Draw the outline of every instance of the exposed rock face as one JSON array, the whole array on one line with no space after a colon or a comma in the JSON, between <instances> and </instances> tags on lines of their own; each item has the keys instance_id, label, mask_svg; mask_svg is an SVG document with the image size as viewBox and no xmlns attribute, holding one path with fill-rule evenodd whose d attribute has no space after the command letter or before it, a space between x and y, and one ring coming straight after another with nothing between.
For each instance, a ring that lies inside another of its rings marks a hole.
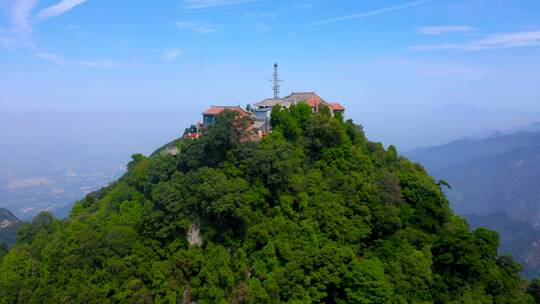
<instances>
[{"instance_id":1,"label":"exposed rock face","mask_svg":"<svg viewBox=\"0 0 540 304\"><path fill-rule=\"evenodd\" d=\"M164 150L163 150L161 154L164 155L165 155L169 154L174 156L179 154L180 152L178 148L176 147L171 147L169 148L168 148Z\"/></svg>"},{"instance_id":2,"label":"exposed rock face","mask_svg":"<svg viewBox=\"0 0 540 304\"><path fill-rule=\"evenodd\" d=\"M1 221L0 222L0 229L2 229L7 228L16 224L16 222L14 221L7 220L3 220Z\"/></svg>"},{"instance_id":3,"label":"exposed rock face","mask_svg":"<svg viewBox=\"0 0 540 304\"><path fill-rule=\"evenodd\" d=\"M12 222L18 222L18 220L16 216L11 212L8 210L4 208L0 208L0 221L8 220Z\"/></svg>"},{"instance_id":4,"label":"exposed rock face","mask_svg":"<svg viewBox=\"0 0 540 304\"><path fill-rule=\"evenodd\" d=\"M21 224L20 220L12 213L8 210L4 208L0 208L0 244L5 243L11 247L15 242L17 229Z\"/></svg>"},{"instance_id":5,"label":"exposed rock face","mask_svg":"<svg viewBox=\"0 0 540 304\"><path fill-rule=\"evenodd\" d=\"M200 235L200 229L199 225L192 223L187 233L187 239L190 247L198 246L199 247L203 245L202 239Z\"/></svg>"}]
</instances>

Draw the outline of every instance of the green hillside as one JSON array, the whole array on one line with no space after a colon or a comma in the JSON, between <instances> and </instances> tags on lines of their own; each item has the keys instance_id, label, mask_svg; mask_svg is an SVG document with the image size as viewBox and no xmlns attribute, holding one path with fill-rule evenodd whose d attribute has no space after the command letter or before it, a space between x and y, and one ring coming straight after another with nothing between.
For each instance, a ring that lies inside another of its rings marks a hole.
<instances>
[{"instance_id":1,"label":"green hillside","mask_svg":"<svg viewBox=\"0 0 540 304\"><path fill-rule=\"evenodd\" d=\"M497 256L498 234L485 229L471 230L466 222L452 212L438 184L419 166L398 155L396 149L367 141L360 127L339 117L331 117L327 110L313 114L308 106L301 104L286 110L275 108L272 114L273 132L260 142L245 141L248 122L229 110L220 115L199 140L178 142L178 155L158 153L149 158L135 154L127 172L119 181L77 203L66 221L58 221L45 212L20 228L18 243L3 259L0 269L0 303L191 303L384 303L535 303L527 291L528 283L519 277L520 266L507 256ZM534 293L536 285L528 289Z\"/></svg>"}]
</instances>

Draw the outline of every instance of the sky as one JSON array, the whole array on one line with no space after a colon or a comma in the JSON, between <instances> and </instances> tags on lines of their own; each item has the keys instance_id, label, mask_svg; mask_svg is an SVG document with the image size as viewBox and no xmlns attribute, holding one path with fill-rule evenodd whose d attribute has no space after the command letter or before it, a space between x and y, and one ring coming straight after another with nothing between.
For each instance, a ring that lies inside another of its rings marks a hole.
<instances>
[{"instance_id":1,"label":"sky","mask_svg":"<svg viewBox=\"0 0 540 304\"><path fill-rule=\"evenodd\" d=\"M36 114L58 120L61 112L74 117L82 113L102 113L104 120L111 121L122 115L122 122L131 117L142 126L151 126L155 133L145 132L149 139L172 137L190 123L201 119L200 114L206 107L217 104L244 105L272 96L270 80L274 61L280 64L283 92L316 91L324 99L345 105L348 117L363 125L370 139L396 145L403 150L440 143L490 130L510 128L540 120L540 0L273 0L115 0L0 0L0 113L33 113L27 117L17 114L21 121L0 134L27 132L29 128L23 128ZM119 124L110 128L133 128L133 123ZM178 121L172 128L171 113L175 113ZM48 129L45 121L41 131Z\"/></svg>"}]
</instances>

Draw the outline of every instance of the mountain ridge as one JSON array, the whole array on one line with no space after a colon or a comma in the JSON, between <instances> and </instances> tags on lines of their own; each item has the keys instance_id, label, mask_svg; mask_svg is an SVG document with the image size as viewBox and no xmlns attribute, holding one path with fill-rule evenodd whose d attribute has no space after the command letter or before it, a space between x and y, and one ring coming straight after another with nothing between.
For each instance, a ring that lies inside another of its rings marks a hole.
<instances>
[{"instance_id":1,"label":"mountain ridge","mask_svg":"<svg viewBox=\"0 0 540 304\"><path fill-rule=\"evenodd\" d=\"M525 276L532 277L540 275L540 270L534 258L526 257L537 252L537 245L532 241L537 239L536 233L540 223L540 208L537 203L540 199L540 132L527 131L481 139L453 142L435 147L420 149L406 155L419 162L435 177L447 181L453 188L446 193L455 211L471 220L473 224L478 222L485 223L488 228L494 229L501 234L501 247L512 255L525 266ZM513 231L524 231L521 221L525 221L530 229L530 233L521 233L523 238L513 238ZM509 218L492 215L502 212ZM496 218L505 224L498 224Z\"/></svg>"}]
</instances>

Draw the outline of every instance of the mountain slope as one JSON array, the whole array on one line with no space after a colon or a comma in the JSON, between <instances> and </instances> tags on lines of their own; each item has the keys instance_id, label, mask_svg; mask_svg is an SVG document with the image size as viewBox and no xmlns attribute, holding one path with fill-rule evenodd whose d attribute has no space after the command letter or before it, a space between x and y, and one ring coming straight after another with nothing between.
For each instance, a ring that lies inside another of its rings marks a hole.
<instances>
[{"instance_id":1,"label":"mountain slope","mask_svg":"<svg viewBox=\"0 0 540 304\"><path fill-rule=\"evenodd\" d=\"M385 150L382 145L367 141L359 126L332 116L324 109L314 115L309 107L300 104L287 109L274 108L272 115L273 132L260 142L245 141L248 122L233 112L225 111L199 140L178 142L178 156L158 153L149 158L136 154L128 166L128 171L119 181L77 203L68 219L60 223L45 212L20 229L19 242L5 257L0 267L0 297L2 302L73 303L286 303L532 303L533 299L524 291L527 283L519 277L520 266L507 257L497 255L498 234L485 229L470 230L466 222L452 213L442 192L432 178L419 166L398 155L394 147Z\"/></svg>"},{"instance_id":2,"label":"mountain slope","mask_svg":"<svg viewBox=\"0 0 540 304\"><path fill-rule=\"evenodd\" d=\"M499 232L501 240L501 246L499 251L504 254L509 254L525 266L523 273L524 277L534 278L538 277L540 273L540 231L536 229L531 225L524 221L514 220L504 213L500 212L491 215L483 216L473 214L465 216L473 228L485 227Z\"/></svg>"},{"instance_id":3,"label":"mountain slope","mask_svg":"<svg viewBox=\"0 0 540 304\"><path fill-rule=\"evenodd\" d=\"M527 221L535 226L540 226L540 174L540 132L523 132L514 134L480 140L467 140L459 141L440 146L420 149L407 153L407 156L423 165L436 177L448 181L453 188L448 193L453 208L460 214L471 214L488 215L501 211L507 213L512 218Z\"/></svg>"},{"instance_id":4,"label":"mountain slope","mask_svg":"<svg viewBox=\"0 0 540 304\"><path fill-rule=\"evenodd\" d=\"M20 222L16 216L8 210L4 208L0 208L0 244L5 243L8 245L14 245L16 237L16 232L19 226L20 226Z\"/></svg>"},{"instance_id":5,"label":"mountain slope","mask_svg":"<svg viewBox=\"0 0 540 304\"><path fill-rule=\"evenodd\" d=\"M407 154L410 158L421 163L437 178L446 180L453 188L447 192L452 207L459 213L464 214L476 228L478 223L484 223L487 227L498 231L501 235L502 252L511 253L525 268L524 274L530 277L540 276L540 269L535 257L540 253L537 248L539 231L534 229L540 227L540 156L540 132L521 132L476 140L463 140L440 146L419 149ZM530 231L526 232L525 224Z\"/></svg>"},{"instance_id":6,"label":"mountain slope","mask_svg":"<svg viewBox=\"0 0 540 304\"><path fill-rule=\"evenodd\" d=\"M512 218L527 221L536 227L540 227L540 168L540 146L534 147L519 147L481 161L445 170L440 170L438 176L447 180L455 189L449 192L450 199L457 210L466 214L473 213L485 215L500 211L504 212Z\"/></svg>"}]
</instances>

